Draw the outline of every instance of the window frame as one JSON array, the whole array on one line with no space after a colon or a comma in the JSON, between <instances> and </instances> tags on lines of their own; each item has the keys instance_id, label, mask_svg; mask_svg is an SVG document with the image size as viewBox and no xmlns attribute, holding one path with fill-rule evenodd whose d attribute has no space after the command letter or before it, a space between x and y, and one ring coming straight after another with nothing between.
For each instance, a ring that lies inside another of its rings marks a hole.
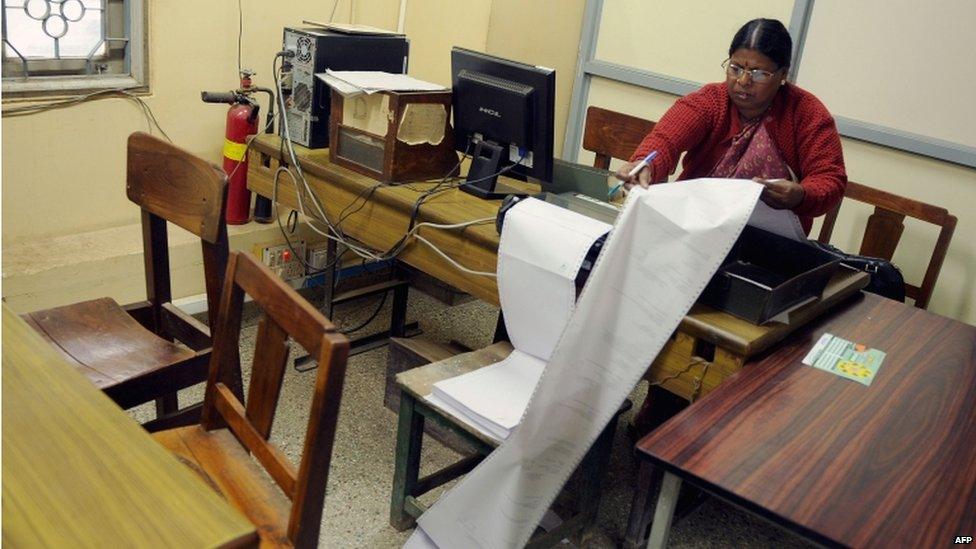
<instances>
[{"instance_id":1,"label":"window frame","mask_svg":"<svg viewBox=\"0 0 976 549\"><path fill-rule=\"evenodd\" d=\"M148 13L146 0L123 0L125 14L129 37L128 71L124 73L110 74L90 74L51 76L6 76L2 78L3 103L9 100L32 100L38 98L77 95L110 89L120 88L139 93L149 93L148 46Z\"/></svg>"}]
</instances>

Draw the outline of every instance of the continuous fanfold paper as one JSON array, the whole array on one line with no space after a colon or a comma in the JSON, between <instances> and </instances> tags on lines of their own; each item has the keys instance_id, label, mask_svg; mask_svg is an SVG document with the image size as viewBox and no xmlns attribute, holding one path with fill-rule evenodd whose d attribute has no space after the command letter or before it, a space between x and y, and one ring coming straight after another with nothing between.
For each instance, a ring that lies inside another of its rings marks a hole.
<instances>
[{"instance_id":1,"label":"continuous fanfold paper","mask_svg":"<svg viewBox=\"0 0 976 549\"><path fill-rule=\"evenodd\" d=\"M614 229L565 327L556 337L548 362L519 424L509 438L452 489L443 495L418 521L419 527L404 547L472 547L495 548L522 547L578 463L664 345L727 254L749 218L763 187L745 180L697 180L632 191ZM507 286L538 288L544 279L528 280L520 269L500 265L500 297ZM523 342L542 354L553 337L543 330ZM504 308L509 330L523 322L532 323L532 318L509 319L509 310ZM521 258L529 264L548 260L534 255ZM564 300L563 290L544 299ZM560 236L544 233L537 238L550 239ZM526 316L536 308L527 305Z\"/></svg>"}]
</instances>

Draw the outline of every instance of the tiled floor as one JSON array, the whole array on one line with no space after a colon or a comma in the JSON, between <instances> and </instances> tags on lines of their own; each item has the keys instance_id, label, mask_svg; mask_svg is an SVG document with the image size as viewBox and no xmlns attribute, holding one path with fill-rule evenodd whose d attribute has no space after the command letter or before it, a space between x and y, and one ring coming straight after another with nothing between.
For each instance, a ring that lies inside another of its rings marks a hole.
<instances>
[{"instance_id":1,"label":"tiled floor","mask_svg":"<svg viewBox=\"0 0 976 549\"><path fill-rule=\"evenodd\" d=\"M411 531L397 532L388 523L390 488L393 471L396 415L382 405L387 354L385 347L350 358L348 365L321 533L321 547L354 547L373 548L400 547ZM673 526L671 538L672 547L806 547L805 543L792 535L715 499L711 499ZM411 291L408 320L418 320L426 336L441 341L456 340L472 348L488 345L493 332L497 310L476 300L449 308L422 293ZM621 423L614 446L611 466L602 501L594 547L619 547L627 519L636 464L630 442ZM287 375L272 436L294 460L301 450L315 371L301 373L290 369ZM368 300L340 308L335 315L338 325L354 326L373 312L377 301ZM433 471L450 463L457 455L433 441L425 443L424 472ZM242 341L242 362L248 365L252 349L255 319L248 319ZM202 391L196 390L181 394L181 400L196 401ZM631 396L635 403L642 402L645 387L639 386ZM133 412L141 421L150 417L148 407ZM367 331L389 321L382 315ZM630 421L630 413L622 416L622 423Z\"/></svg>"}]
</instances>

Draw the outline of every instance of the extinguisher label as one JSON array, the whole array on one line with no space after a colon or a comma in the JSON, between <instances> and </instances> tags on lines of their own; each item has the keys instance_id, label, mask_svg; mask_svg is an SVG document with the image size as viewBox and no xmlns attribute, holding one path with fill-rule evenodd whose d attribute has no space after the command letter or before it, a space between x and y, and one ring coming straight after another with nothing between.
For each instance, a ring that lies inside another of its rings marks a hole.
<instances>
[{"instance_id":1,"label":"extinguisher label","mask_svg":"<svg viewBox=\"0 0 976 549\"><path fill-rule=\"evenodd\" d=\"M231 160L239 162L243 160L245 156L247 148L246 143L238 143L225 139L223 149L223 156Z\"/></svg>"}]
</instances>

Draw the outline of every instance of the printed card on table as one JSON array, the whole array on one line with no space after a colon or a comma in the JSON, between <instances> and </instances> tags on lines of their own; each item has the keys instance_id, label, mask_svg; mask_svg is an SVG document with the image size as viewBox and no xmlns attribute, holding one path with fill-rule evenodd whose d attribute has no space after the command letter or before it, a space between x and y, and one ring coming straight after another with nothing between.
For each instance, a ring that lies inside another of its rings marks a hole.
<instances>
[{"instance_id":1,"label":"printed card on table","mask_svg":"<svg viewBox=\"0 0 976 549\"><path fill-rule=\"evenodd\" d=\"M863 384L868 387L875 377L886 354L881 351L825 333L818 341L802 361L803 364L815 367Z\"/></svg>"}]
</instances>

